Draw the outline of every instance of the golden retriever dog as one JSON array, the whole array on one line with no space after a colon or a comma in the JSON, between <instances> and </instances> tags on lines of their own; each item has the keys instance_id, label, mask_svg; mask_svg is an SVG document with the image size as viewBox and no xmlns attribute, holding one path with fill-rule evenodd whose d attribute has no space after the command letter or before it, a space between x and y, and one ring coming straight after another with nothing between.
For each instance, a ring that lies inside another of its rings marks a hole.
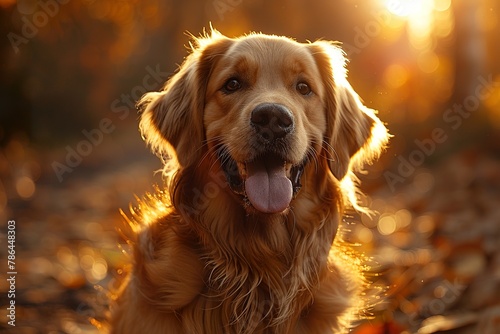
<instances>
[{"instance_id":1,"label":"golden retriever dog","mask_svg":"<svg viewBox=\"0 0 500 334\"><path fill-rule=\"evenodd\" d=\"M324 41L300 43L288 38L254 33L238 38L227 38L213 29L208 35L192 40L192 51L161 91L148 93L138 102L141 111L140 130L146 141L165 163L166 188L140 201L130 221L132 228L133 264L126 281L116 296L110 321L111 333L186 333L190 334L261 333L343 333L363 307L363 260L343 244L337 234L345 205L356 205L353 170L377 157L387 141L387 130L372 110L364 106L346 79L345 55L336 43Z\"/></svg>"}]
</instances>

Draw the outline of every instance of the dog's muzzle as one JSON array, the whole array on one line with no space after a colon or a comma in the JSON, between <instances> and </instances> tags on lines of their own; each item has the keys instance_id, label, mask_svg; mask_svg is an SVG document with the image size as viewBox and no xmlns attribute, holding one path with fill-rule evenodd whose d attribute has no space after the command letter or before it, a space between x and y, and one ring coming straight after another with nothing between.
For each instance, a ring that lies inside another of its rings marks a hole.
<instances>
[{"instance_id":1,"label":"dog's muzzle","mask_svg":"<svg viewBox=\"0 0 500 334\"><path fill-rule=\"evenodd\" d=\"M245 203L249 204L258 211L264 213L280 213L285 211L302 186L300 181L304 168L305 160L298 164L292 164L286 158L286 138L294 129L294 120L292 114L284 105L265 103L259 105L252 111L250 123L255 133L255 141L253 146L258 146L259 150L252 158L242 162L238 162L229 157L228 151L223 146L217 150L229 185L233 192L243 197Z\"/></svg>"}]
</instances>

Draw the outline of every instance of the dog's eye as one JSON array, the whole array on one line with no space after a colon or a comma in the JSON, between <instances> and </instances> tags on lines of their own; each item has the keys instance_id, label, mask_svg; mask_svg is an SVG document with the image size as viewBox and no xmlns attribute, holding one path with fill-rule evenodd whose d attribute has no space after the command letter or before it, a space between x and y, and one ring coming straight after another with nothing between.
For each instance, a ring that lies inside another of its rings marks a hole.
<instances>
[{"instance_id":1,"label":"dog's eye","mask_svg":"<svg viewBox=\"0 0 500 334\"><path fill-rule=\"evenodd\" d=\"M232 78L231 78L224 84L223 89L226 93L232 93L240 89L241 88L241 84L238 79Z\"/></svg>"},{"instance_id":2,"label":"dog's eye","mask_svg":"<svg viewBox=\"0 0 500 334\"><path fill-rule=\"evenodd\" d=\"M301 94L305 96L311 95L312 91L310 87L307 83L303 82L299 82L296 86L297 91Z\"/></svg>"}]
</instances>

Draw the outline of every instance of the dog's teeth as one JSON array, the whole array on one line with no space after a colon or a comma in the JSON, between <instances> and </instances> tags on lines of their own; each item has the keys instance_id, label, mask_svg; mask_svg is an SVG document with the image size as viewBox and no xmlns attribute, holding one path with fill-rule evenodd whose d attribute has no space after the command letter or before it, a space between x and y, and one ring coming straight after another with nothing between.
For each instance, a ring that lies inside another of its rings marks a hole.
<instances>
[{"instance_id":1,"label":"dog's teeth","mask_svg":"<svg viewBox=\"0 0 500 334\"><path fill-rule=\"evenodd\" d=\"M291 163L285 162L284 168L285 168L286 174L289 178L291 174L292 165Z\"/></svg>"},{"instance_id":2,"label":"dog's teeth","mask_svg":"<svg viewBox=\"0 0 500 334\"><path fill-rule=\"evenodd\" d=\"M246 171L246 165L245 163L237 162L238 170L240 174L243 178L246 177L247 172Z\"/></svg>"}]
</instances>

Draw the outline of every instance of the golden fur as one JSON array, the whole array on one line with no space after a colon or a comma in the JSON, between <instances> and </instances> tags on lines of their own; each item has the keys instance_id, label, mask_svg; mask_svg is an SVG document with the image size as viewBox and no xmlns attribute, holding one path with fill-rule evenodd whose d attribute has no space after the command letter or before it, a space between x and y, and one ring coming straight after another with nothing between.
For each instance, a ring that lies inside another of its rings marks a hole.
<instances>
[{"instance_id":1,"label":"golden fur","mask_svg":"<svg viewBox=\"0 0 500 334\"><path fill-rule=\"evenodd\" d=\"M232 40L213 30L211 35L195 39L192 52L161 92L146 93L139 104L142 109L140 128L144 138L165 161L166 189L142 200L132 222L133 267L112 308L111 333L238 333L339 333L344 331L363 305L361 291L363 282L360 259L335 239L345 202L353 198L352 170L378 156L388 137L386 129L372 110L365 107L347 82L344 54L335 43L323 41L304 44L282 37L253 34ZM244 192L235 191L240 181L248 182L250 162L262 156L274 158L277 153L284 163L283 170L276 167L289 178L296 174L300 180L293 183L294 194L287 208L277 212L259 212ZM293 123L282 139L262 139L249 119L257 106L268 103L282 106Z\"/></svg>"}]
</instances>

